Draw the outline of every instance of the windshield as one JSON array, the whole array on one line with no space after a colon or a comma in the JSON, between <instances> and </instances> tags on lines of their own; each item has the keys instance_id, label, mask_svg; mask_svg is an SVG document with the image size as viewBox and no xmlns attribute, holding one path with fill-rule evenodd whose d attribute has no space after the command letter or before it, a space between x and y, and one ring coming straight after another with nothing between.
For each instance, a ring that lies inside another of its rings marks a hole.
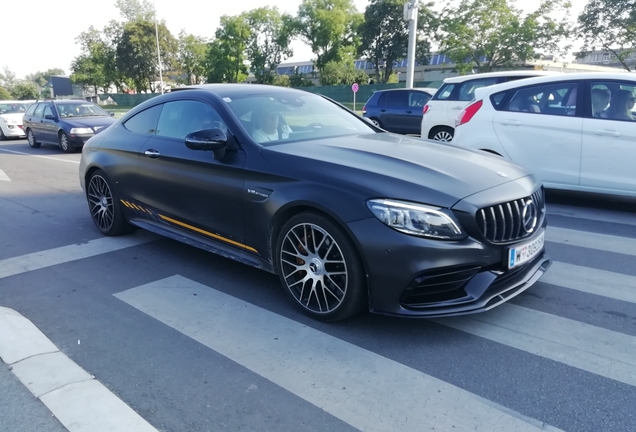
<instances>
[{"instance_id":1,"label":"windshield","mask_svg":"<svg viewBox=\"0 0 636 432\"><path fill-rule=\"evenodd\" d=\"M371 133L375 133L374 129L363 120L322 97L312 94L298 94L284 91L266 94L252 95L243 95L233 98L225 97L224 100L240 120L246 132L258 142L264 145L284 141L300 141L321 138Z\"/></svg>"},{"instance_id":2,"label":"windshield","mask_svg":"<svg viewBox=\"0 0 636 432\"><path fill-rule=\"evenodd\" d=\"M109 116L109 114L107 113L97 105L89 103L84 104L72 103L57 103L56 107L61 118L80 117Z\"/></svg>"},{"instance_id":3,"label":"windshield","mask_svg":"<svg viewBox=\"0 0 636 432\"><path fill-rule=\"evenodd\" d=\"M0 114L16 114L25 113L28 108L32 103L0 103Z\"/></svg>"}]
</instances>

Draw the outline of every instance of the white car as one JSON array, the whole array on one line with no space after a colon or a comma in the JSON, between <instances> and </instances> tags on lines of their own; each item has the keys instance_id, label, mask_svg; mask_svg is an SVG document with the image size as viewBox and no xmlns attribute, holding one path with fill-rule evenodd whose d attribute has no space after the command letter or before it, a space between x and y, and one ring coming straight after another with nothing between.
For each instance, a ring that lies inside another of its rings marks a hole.
<instances>
[{"instance_id":1,"label":"white car","mask_svg":"<svg viewBox=\"0 0 636 432\"><path fill-rule=\"evenodd\" d=\"M526 78L559 74L561 72L554 72L531 70L517 70L485 73L457 76L445 79L443 84L440 88L424 107L421 125L421 137L444 142L449 142L453 139L455 126L454 122L458 114L473 98L475 90L479 88Z\"/></svg>"},{"instance_id":2,"label":"white car","mask_svg":"<svg viewBox=\"0 0 636 432\"><path fill-rule=\"evenodd\" d=\"M23 138L27 136L23 128L23 124L22 119L27 109L34 101L0 101L0 141L9 138Z\"/></svg>"},{"instance_id":3,"label":"white car","mask_svg":"<svg viewBox=\"0 0 636 432\"><path fill-rule=\"evenodd\" d=\"M503 157L533 172L548 188L628 196L636 196L636 114L634 107L636 88L636 74L618 72L614 73L578 73L536 78L484 88L475 92L475 100L458 115L454 144L458 146L487 151Z\"/></svg>"}]
</instances>

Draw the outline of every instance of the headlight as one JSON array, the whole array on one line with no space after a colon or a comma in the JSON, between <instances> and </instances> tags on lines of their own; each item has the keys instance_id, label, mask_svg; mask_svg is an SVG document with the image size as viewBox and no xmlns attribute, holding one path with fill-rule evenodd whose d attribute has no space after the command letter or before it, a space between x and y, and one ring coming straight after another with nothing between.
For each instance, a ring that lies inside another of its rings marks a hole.
<instances>
[{"instance_id":1,"label":"headlight","mask_svg":"<svg viewBox=\"0 0 636 432\"><path fill-rule=\"evenodd\" d=\"M376 199L367 201L367 206L374 216L389 227L406 234L436 239L454 240L463 238L466 236L456 222L439 208L429 206L421 204L415 204L397 201L380 199Z\"/></svg>"},{"instance_id":2,"label":"headlight","mask_svg":"<svg viewBox=\"0 0 636 432\"><path fill-rule=\"evenodd\" d=\"M19 122L14 119L6 118L2 117L2 121L3 119L5 123L10 124L14 124L12 125L19 124L17 123Z\"/></svg>"},{"instance_id":3,"label":"headlight","mask_svg":"<svg viewBox=\"0 0 636 432\"><path fill-rule=\"evenodd\" d=\"M93 130L90 128L72 128L70 131L71 134L89 134L93 133Z\"/></svg>"}]
</instances>

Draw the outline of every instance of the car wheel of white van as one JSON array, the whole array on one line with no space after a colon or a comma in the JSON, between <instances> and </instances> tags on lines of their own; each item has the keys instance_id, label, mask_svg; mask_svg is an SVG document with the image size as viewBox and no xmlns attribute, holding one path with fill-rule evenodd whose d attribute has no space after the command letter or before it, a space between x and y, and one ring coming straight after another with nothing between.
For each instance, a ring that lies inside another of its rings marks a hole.
<instances>
[{"instance_id":1,"label":"car wheel of white van","mask_svg":"<svg viewBox=\"0 0 636 432\"><path fill-rule=\"evenodd\" d=\"M454 134L453 129L446 127L439 127L441 128L436 128L429 134L429 138L436 141L445 142L451 142L453 138Z\"/></svg>"}]
</instances>

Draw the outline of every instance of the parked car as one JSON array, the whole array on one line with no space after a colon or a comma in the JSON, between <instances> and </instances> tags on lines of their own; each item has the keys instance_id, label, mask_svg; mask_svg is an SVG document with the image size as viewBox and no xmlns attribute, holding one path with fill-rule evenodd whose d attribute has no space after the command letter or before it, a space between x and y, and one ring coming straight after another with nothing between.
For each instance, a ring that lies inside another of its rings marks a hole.
<instances>
[{"instance_id":1,"label":"parked car","mask_svg":"<svg viewBox=\"0 0 636 432\"><path fill-rule=\"evenodd\" d=\"M14 101L9 100L5 101L0 101L0 141L9 138L24 138L26 135L23 128L22 118L28 108L34 101Z\"/></svg>"},{"instance_id":2,"label":"parked car","mask_svg":"<svg viewBox=\"0 0 636 432\"><path fill-rule=\"evenodd\" d=\"M479 88L501 83L539 76L550 76L562 73L557 72L526 70L518 70L516 71L505 71L458 76L445 79L444 83L431 99L423 108L420 133L421 137L444 142L452 141L455 131L455 120L460 111L473 99L475 90Z\"/></svg>"},{"instance_id":3,"label":"parked car","mask_svg":"<svg viewBox=\"0 0 636 432\"><path fill-rule=\"evenodd\" d=\"M477 91L475 101L464 110L458 118L455 142L458 146L488 151L506 158L534 173L549 188L632 196L636 196L636 112L633 107L636 90L636 75L619 73L576 73L559 76L542 77L499 85Z\"/></svg>"},{"instance_id":4,"label":"parked car","mask_svg":"<svg viewBox=\"0 0 636 432\"><path fill-rule=\"evenodd\" d=\"M79 177L94 224L104 235L119 235L139 227L279 275L283 288L295 305L310 316L328 321L344 319L366 309L383 314L430 317L482 312L503 303L530 287L551 265L544 246L546 219L542 185L531 175L500 157L385 132L348 110L313 93L273 86L232 84L207 84L176 89L138 105L105 131L89 139L82 152Z\"/></svg>"},{"instance_id":5,"label":"parked car","mask_svg":"<svg viewBox=\"0 0 636 432\"><path fill-rule=\"evenodd\" d=\"M39 148L42 143L58 145L63 151L71 153L82 147L89 138L102 131L115 122L114 113L108 113L96 104L85 100L47 100L32 104L23 116L23 123L29 145L34 148Z\"/></svg>"},{"instance_id":6,"label":"parked car","mask_svg":"<svg viewBox=\"0 0 636 432\"><path fill-rule=\"evenodd\" d=\"M413 88L411 89L389 89L376 91L369 99L364 106L362 112L364 117L368 118L377 126L391 132L406 134L415 134L419 135L423 107L431 98L437 89L431 88Z\"/></svg>"}]
</instances>

